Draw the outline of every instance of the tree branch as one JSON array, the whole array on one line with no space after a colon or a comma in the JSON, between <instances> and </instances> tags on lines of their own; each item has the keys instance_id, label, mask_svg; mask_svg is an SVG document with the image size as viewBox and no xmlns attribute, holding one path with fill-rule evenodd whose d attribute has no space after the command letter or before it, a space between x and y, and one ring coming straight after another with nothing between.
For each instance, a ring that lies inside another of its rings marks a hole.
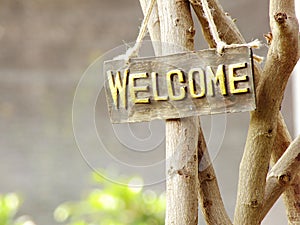
<instances>
[{"instance_id":1,"label":"tree branch","mask_svg":"<svg viewBox=\"0 0 300 225\"><path fill-rule=\"evenodd\" d=\"M288 16L290 23L291 32L292 32L291 38L295 38L293 42L297 48L292 49L288 49L288 51L294 51L296 55L291 60L298 61L299 57L299 42L298 23L295 14L294 7L294 3L287 3L291 5L282 7L282 3L274 1L270 5L270 17L274 16L274 21L271 20L271 26L273 30L279 29L278 33L287 31L280 29L288 29L284 27L287 25L280 26L276 27L276 23L284 24L285 23L282 19L282 17L284 21L286 15ZM294 185L282 187L286 189L286 190L283 196L284 201L286 206L289 224L295 224L300 222L300 176L298 175L294 180ZM280 116L279 119L277 136L274 147L274 150L272 154L271 162L274 164L278 161L283 154L285 150L289 145L291 141L290 135L280 132L280 130L286 130L285 124L284 124L282 116ZM288 46L281 46L284 48L288 48ZM291 40L286 39L286 43ZM291 68L293 68L293 62L292 62ZM280 39L284 42L282 38Z\"/></svg>"},{"instance_id":2,"label":"tree branch","mask_svg":"<svg viewBox=\"0 0 300 225\"><path fill-rule=\"evenodd\" d=\"M300 167L300 136L293 141L286 151L273 167L268 174L266 186L266 192L264 202L261 213L261 220L263 219L272 206L287 187L293 185L293 181L297 176L298 171Z\"/></svg>"},{"instance_id":3,"label":"tree branch","mask_svg":"<svg viewBox=\"0 0 300 225\"><path fill-rule=\"evenodd\" d=\"M199 163L200 161L200 166L206 169L199 171L198 175L199 181L199 198L201 209L207 224L212 225L220 224L224 225L228 225L232 224L232 223L227 213L223 203L214 169L210 159L204 139L203 135L200 131L199 139L198 150ZM210 7L215 9L213 12L214 20L216 15L220 15L222 17L215 22L218 29L221 23L222 27L221 33L219 29L221 39L225 39L227 43L243 43L244 40L239 32L235 27L230 25L229 21L229 17L223 15L221 5L214 1L209 1ZM192 0L190 1L197 16L202 26L202 30L203 34L207 41L210 47L215 47L216 44L212 37L207 20L204 16L202 6L200 0ZM223 23L223 20L227 20L228 23Z\"/></svg>"},{"instance_id":4,"label":"tree branch","mask_svg":"<svg viewBox=\"0 0 300 225\"><path fill-rule=\"evenodd\" d=\"M220 4L217 0L208 0L209 7L212 9L212 13L215 24L218 30L220 39L224 41L228 44L239 43L245 43L245 41L241 34L232 20L228 13L225 13L221 5ZM204 14L203 8L200 0L190 0L190 2L200 22L202 27L202 31L205 38L211 48L216 47L215 39L214 41L210 32L209 24Z\"/></svg>"},{"instance_id":5,"label":"tree branch","mask_svg":"<svg viewBox=\"0 0 300 225\"><path fill-rule=\"evenodd\" d=\"M216 0L208 0L209 7L214 10L212 10L213 19L218 31L220 39L227 44L242 44L246 43L244 39L233 20L228 13L225 13L220 3ZM201 0L190 0L190 1L202 27L202 32L206 40L211 48L216 48L216 43L211 34L210 33L209 25L207 20L203 13L203 9L201 4ZM255 86L257 86L259 82L260 75L262 71L259 65L256 62L254 66L255 82Z\"/></svg>"},{"instance_id":6,"label":"tree branch","mask_svg":"<svg viewBox=\"0 0 300 225\"><path fill-rule=\"evenodd\" d=\"M283 1L275 0L270 2L270 23L273 36L273 40L269 49L266 63L257 90L257 110L251 113L250 124L245 149L240 168L240 175L237 202L235 216L235 220L236 224L259 224L260 222L257 215L261 212L264 198L266 177L275 137L277 129L277 118L280 108L285 88L289 77L297 61L297 53L294 49L298 44L298 24L294 14L294 0L289 0Z\"/></svg>"},{"instance_id":7,"label":"tree branch","mask_svg":"<svg viewBox=\"0 0 300 225\"><path fill-rule=\"evenodd\" d=\"M199 203L201 206L201 210L204 216L205 220L208 225L231 225L232 223L225 209L220 192L215 172L210 158L202 131L200 133L198 143L199 173L198 171L199 185L199 190L198 188L199 196Z\"/></svg>"},{"instance_id":8,"label":"tree branch","mask_svg":"<svg viewBox=\"0 0 300 225\"><path fill-rule=\"evenodd\" d=\"M296 224L300 222L300 177L298 172L298 176L294 179L293 185L286 187L286 189L283 194L283 200L285 204L289 224L292 225ZM284 120L281 115L279 117L277 130L277 134L271 158L271 162L273 166L277 161L278 161L290 144L292 140L289 134L281 131L286 130L288 130L287 129L285 125Z\"/></svg>"},{"instance_id":9,"label":"tree branch","mask_svg":"<svg viewBox=\"0 0 300 225\"><path fill-rule=\"evenodd\" d=\"M167 204L165 225L197 225L198 221L197 180L198 172L197 148L199 128L199 117L193 117L191 118L186 118L166 121L166 139L167 179L166 183L167 189L166 197ZM161 40L163 44L162 53L165 54L174 53L189 50L194 50L194 27L188 2L184 0L157 0L161 31Z\"/></svg>"},{"instance_id":10,"label":"tree branch","mask_svg":"<svg viewBox=\"0 0 300 225\"><path fill-rule=\"evenodd\" d=\"M223 10L220 4L215 0L209 0L209 5L213 9L213 14L214 20L220 35L221 39L229 44L232 43L244 43L242 36L236 27L236 26L232 20ZM202 26L203 33L209 43L210 47L215 47L215 44L209 32L208 24L205 17L203 15L203 11L199 0L190 0ZM279 113L278 122L278 135L276 135L276 145L280 146L280 151L284 152L286 148L286 144L284 143L289 143L289 134L287 130L284 122L282 118L281 113ZM256 86L258 86L259 80L261 76L261 71L259 67L255 64L255 74ZM286 200L285 202L288 206L288 202L292 202L290 200L294 198L297 192L288 191L286 194ZM294 211L290 207L289 212Z\"/></svg>"},{"instance_id":11,"label":"tree branch","mask_svg":"<svg viewBox=\"0 0 300 225\"><path fill-rule=\"evenodd\" d=\"M200 165L205 169L198 172L199 184L198 194L202 212L208 225L213 225L220 224L227 225L232 224L228 215L225 209L221 195L213 166L211 162L205 141L202 131L200 126L199 140L198 143L198 156ZM204 18L200 17L202 22L206 23L206 25L201 27L206 27L206 32L202 32L208 36L206 40L212 40L209 44L213 46L215 44L212 39L209 30L208 24ZM194 8L197 7L198 11L197 15L202 17L203 11L200 12L199 10L202 10L201 5L197 4L197 2L193 0L192 4Z\"/></svg>"}]
</instances>

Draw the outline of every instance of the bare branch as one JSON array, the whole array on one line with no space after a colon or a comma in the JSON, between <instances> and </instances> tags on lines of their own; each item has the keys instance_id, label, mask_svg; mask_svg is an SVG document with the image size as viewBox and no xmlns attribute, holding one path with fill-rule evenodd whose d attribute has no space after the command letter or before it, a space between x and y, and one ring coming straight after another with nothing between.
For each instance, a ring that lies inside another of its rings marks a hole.
<instances>
[{"instance_id":1,"label":"bare branch","mask_svg":"<svg viewBox=\"0 0 300 225\"><path fill-rule=\"evenodd\" d=\"M286 189L283 194L283 198L286 208L288 219L289 224L292 225L296 224L300 222L300 177L298 172L298 176L294 179L293 185L286 187ZM290 144L292 140L289 134L283 131L287 130L283 119L281 115L280 115L278 120L277 133L275 141L271 158L271 162L273 165L278 161Z\"/></svg>"},{"instance_id":2,"label":"bare branch","mask_svg":"<svg viewBox=\"0 0 300 225\"><path fill-rule=\"evenodd\" d=\"M200 166L206 169L199 171L198 175L199 179L199 198L201 209L206 221L210 225L214 225L218 224L227 225L232 224L232 223L227 213L223 203L214 169L210 159L204 139L203 134L200 132L198 148L198 154ZM210 7L215 9L213 12L213 16L215 20L217 14L222 17L214 21L218 29L221 39L225 39L227 43L243 43L244 40L239 32L235 27L236 26L231 26L229 17L222 13L222 9L219 3L214 1L209 1ZM202 5L200 0L190 0L191 3L202 26L203 33L210 47L216 47L216 44L211 35L208 23L203 13ZM223 20L228 21L225 24Z\"/></svg>"},{"instance_id":3,"label":"bare branch","mask_svg":"<svg viewBox=\"0 0 300 225\"><path fill-rule=\"evenodd\" d=\"M235 215L235 222L238 224L259 224L260 222L257 215L261 212L264 198L265 185L265 181L268 169L271 154L277 128L277 118L286 85L289 77L297 61L297 52L294 48L298 45L298 24L294 12L294 0L283 1L275 0L270 2L270 22L273 39L269 49L265 67L257 89L257 110L251 113L250 125L244 153L240 168L240 174L237 203Z\"/></svg>"},{"instance_id":4,"label":"bare branch","mask_svg":"<svg viewBox=\"0 0 300 225\"><path fill-rule=\"evenodd\" d=\"M188 118L166 121L166 137L167 179L166 183L167 189L166 197L167 204L165 225L180 225L184 224L191 225L197 225L198 221L197 179L198 172L197 148L199 128L199 117ZM158 0L158 7L161 31L161 42L169 44L162 47L162 54L174 53L180 51L194 49L194 28L189 5L187 1L183 0Z\"/></svg>"},{"instance_id":5,"label":"bare branch","mask_svg":"<svg viewBox=\"0 0 300 225\"><path fill-rule=\"evenodd\" d=\"M225 209L220 192L216 176L207 148L202 131L201 130L198 142L198 147L199 169L198 175L199 181L199 203L201 206L201 210L208 225L232 225L231 221Z\"/></svg>"},{"instance_id":6,"label":"bare branch","mask_svg":"<svg viewBox=\"0 0 300 225\"><path fill-rule=\"evenodd\" d=\"M261 213L261 219L263 219L272 206L287 187L292 185L294 180L297 176L300 166L300 136L294 140L283 155L273 167L268 174L266 186L266 192L264 202Z\"/></svg>"},{"instance_id":7,"label":"bare branch","mask_svg":"<svg viewBox=\"0 0 300 225\"><path fill-rule=\"evenodd\" d=\"M213 166L211 162L207 148L202 131L200 126L200 130L198 146L198 155L200 166L204 167L206 168L198 173L199 181L199 204L201 205L201 209L207 223L207 224L212 225L221 224L226 225L232 224L228 215L225 209L221 195ZM203 16L203 12L200 1L190 1L200 21L205 25L201 26L206 28L203 32L204 35L207 36L207 39L211 47L215 46L215 42L213 40L206 20ZM232 33L231 31L227 33ZM239 43L234 41L232 42Z\"/></svg>"},{"instance_id":8,"label":"bare branch","mask_svg":"<svg viewBox=\"0 0 300 225\"><path fill-rule=\"evenodd\" d=\"M221 39L229 44L232 43L244 43L244 40L235 25L231 18L227 16L227 15L222 9L220 5L217 0L209 0L209 5L213 9L214 15L213 13L214 20L220 35ZM209 32L208 24L205 17L204 17L200 2L199 0L190 0L202 26L203 32L211 48L216 46ZM277 158L279 158L286 148L286 143L290 143L288 138L289 134L287 130L284 122L282 118L281 113L279 113L278 122L278 135L276 135L276 146L280 146L281 155ZM285 195L286 200L285 202L288 208L289 214L295 214L295 206L291 206L291 202L295 203L296 193L300 193L295 188L300 187L296 185L293 189L289 188ZM255 67L255 76L257 87L261 76L261 71L257 65ZM291 42L292 50L296 45L292 46ZM254 203L256 203L254 199ZM290 6L293 7L293 5Z\"/></svg>"}]
</instances>

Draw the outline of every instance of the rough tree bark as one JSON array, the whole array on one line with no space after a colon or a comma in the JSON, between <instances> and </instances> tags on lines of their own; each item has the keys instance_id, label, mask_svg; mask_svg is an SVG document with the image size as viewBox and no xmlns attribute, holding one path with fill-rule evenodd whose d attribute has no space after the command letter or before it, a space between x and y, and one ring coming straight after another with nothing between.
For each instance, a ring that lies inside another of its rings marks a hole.
<instances>
[{"instance_id":1,"label":"rough tree bark","mask_svg":"<svg viewBox=\"0 0 300 225\"><path fill-rule=\"evenodd\" d=\"M192 225L196 225L198 221L197 181L198 162L197 161L197 148L199 129L199 117L170 120L166 121L166 160L167 158L166 173L166 199L167 204L165 224L172 225L170 224L179 225L183 224ZM187 1L183 0L157 0L160 22L162 49L162 54L168 54L190 50L194 50L194 28L189 5Z\"/></svg>"}]
</instances>

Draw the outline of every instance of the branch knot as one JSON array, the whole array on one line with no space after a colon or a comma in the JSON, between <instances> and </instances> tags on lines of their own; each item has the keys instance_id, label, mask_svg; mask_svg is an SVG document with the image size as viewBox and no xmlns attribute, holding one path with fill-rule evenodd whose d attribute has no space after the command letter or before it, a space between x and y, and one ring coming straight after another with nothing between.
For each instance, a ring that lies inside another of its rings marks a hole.
<instances>
[{"instance_id":1,"label":"branch knot","mask_svg":"<svg viewBox=\"0 0 300 225\"><path fill-rule=\"evenodd\" d=\"M257 208L259 205L258 200L255 199L251 201L250 206L250 207L255 208Z\"/></svg>"},{"instance_id":2,"label":"branch knot","mask_svg":"<svg viewBox=\"0 0 300 225\"><path fill-rule=\"evenodd\" d=\"M287 14L283 12L278 12L280 13L276 13L274 16L275 21L280 24L284 23L287 19Z\"/></svg>"},{"instance_id":3,"label":"branch knot","mask_svg":"<svg viewBox=\"0 0 300 225\"><path fill-rule=\"evenodd\" d=\"M291 175L288 173L286 174L280 175L278 179L279 179L279 182L283 185L288 185L290 183L291 179Z\"/></svg>"}]
</instances>

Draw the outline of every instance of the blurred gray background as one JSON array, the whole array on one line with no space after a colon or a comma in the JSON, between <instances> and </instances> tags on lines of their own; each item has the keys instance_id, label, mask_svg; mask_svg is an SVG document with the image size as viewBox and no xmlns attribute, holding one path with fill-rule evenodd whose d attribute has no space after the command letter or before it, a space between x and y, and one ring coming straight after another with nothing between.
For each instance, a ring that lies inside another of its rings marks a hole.
<instances>
[{"instance_id":1,"label":"blurred gray background","mask_svg":"<svg viewBox=\"0 0 300 225\"><path fill-rule=\"evenodd\" d=\"M115 47L135 40L142 18L142 14L138 1L126 0L118 1L100 0L0 0L0 153L0 193L16 192L21 194L24 201L20 213L30 215L36 224L51 225L56 224L53 218L53 211L61 202L78 200L93 186L90 177L92 171L81 155L76 144L72 128L72 103L76 87L85 70L94 60ZM226 131L223 140L215 140L222 143L214 162L226 207L232 217L234 207L239 165L246 137L249 118L248 113L226 115ZM250 41L257 38L264 41L263 34L269 33L268 18L268 1L254 1L244 0L236 1L222 0L223 6L233 18L237 18L237 24L246 40ZM115 137L107 116L104 97L101 95L97 104L97 127L100 137L105 137L105 146L115 154L121 154L121 160L126 156L122 152L123 145ZM279 202L266 219L263 224L281 225L286 223L283 205ZM291 88L289 84L284 101L283 112L290 131L293 132L293 122ZM213 119L209 117L202 117L206 137L219 135L210 133ZM146 124L130 126L133 132L145 139L150 131L144 131ZM109 169L97 151L90 151L99 168ZM203 40L200 29L198 29L195 41L198 49L208 48ZM164 159L164 143L155 152L154 159L158 161ZM160 191L164 191L164 183L147 187ZM163 123L156 125L155 131L163 135ZM256 53L265 56L267 48L265 47ZM81 131L88 130L83 124ZM199 28L197 19L194 24ZM201 218L199 224L204 224ZM129 175L134 174L131 170Z\"/></svg>"}]
</instances>

